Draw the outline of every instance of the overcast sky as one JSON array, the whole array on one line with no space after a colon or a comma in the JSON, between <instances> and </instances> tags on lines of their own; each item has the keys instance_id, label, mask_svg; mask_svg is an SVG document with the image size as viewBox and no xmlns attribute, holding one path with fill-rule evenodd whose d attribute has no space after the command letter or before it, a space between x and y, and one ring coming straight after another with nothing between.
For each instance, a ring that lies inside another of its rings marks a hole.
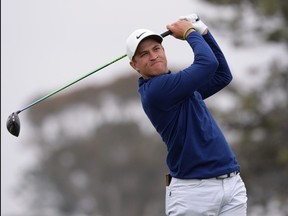
<instances>
[{"instance_id":1,"label":"overcast sky","mask_svg":"<svg viewBox=\"0 0 288 216\"><path fill-rule=\"evenodd\" d=\"M31 103L37 97L41 97L63 86L106 63L126 53L125 48L126 39L131 32L138 28L147 28L159 33L166 31L166 25L175 21L179 16L197 12L205 23L205 18L210 19L214 16L229 16L232 11L228 9L208 6L197 0L184 0L180 1L170 0L148 0L144 1L132 0L112 1L76 0L1 0L1 7L1 155L1 216L14 213L19 215L24 206L14 200L12 190L19 182L26 167L37 162L32 150L20 144L28 141L29 128L25 112L20 114L21 124L21 132L18 138L10 135L6 129L6 120L11 113L20 109ZM264 64L267 60L276 55L275 47L258 45L254 46L253 50L241 49L236 50L231 44L231 39L220 37L224 35L216 29L212 29L227 58L235 78L239 83L243 76L244 72L251 68ZM126 75L131 72L127 57L93 75L70 87L59 94L64 94L88 85L104 84L120 76ZM169 36L164 41L166 52L170 65L191 64L191 50L184 42L176 40ZM261 58L254 57L261 54Z\"/></svg>"}]
</instances>

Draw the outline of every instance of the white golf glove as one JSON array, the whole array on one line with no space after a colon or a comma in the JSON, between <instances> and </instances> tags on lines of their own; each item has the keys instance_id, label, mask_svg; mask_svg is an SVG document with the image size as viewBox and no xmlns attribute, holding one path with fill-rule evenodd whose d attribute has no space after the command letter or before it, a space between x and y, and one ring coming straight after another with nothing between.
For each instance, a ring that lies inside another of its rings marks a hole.
<instances>
[{"instance_id":1,"label":"white golf glove","mask_svg":"<svg viewBox=\"0 0 288 216\"><path fill-rule=\"evenodd\" d=\"M196 14L192 14L188 15L179 17L179 20L185 20L190 21L193 25L193 26L197 32L200 32L198 33L203 34L204 32L208 27L201 21L199 16Z\"/></svg>"}]
</instances>

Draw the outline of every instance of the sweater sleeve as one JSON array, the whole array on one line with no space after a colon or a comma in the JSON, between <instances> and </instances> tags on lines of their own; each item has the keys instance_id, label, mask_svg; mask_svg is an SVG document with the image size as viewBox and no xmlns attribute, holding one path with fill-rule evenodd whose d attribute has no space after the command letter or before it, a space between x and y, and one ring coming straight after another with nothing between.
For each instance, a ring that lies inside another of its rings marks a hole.
<instances>
[{"instance_id":1,"label":"sweater sleeve","mask_svg":"<svg viewBox=\"0 0 288 216\"><path fill-rule=\"evenodd\" d=\"M218 62L212 50L200 34L196 32L192 32L187 36L187 41L193 50L194 54L194 62L187 68L177 73L162 75L152 79L150 85L151 94L149 94L152 103L154 103L162 108L170 108L191 96L196 90L202 86L212 77L216 70L218 66Z\"/></svg>"},{"instance_id":2,"label":"sweater sleeve","mask_svg":"<svg viewBox=\"0 0 288 216\"><path fill-rule=\"evenodd\" d=\"M233 78L227 62L224 55L216 41L210 32L209 30L208 33L205 35L203 37L212 50L217 59L219 63L218 67L216 71L211 78L198 89L198 91L201 95L203 99L207 98L212 95L216 93L222 89L230 83L232 79Z\"/></svg>"}]
</instances>

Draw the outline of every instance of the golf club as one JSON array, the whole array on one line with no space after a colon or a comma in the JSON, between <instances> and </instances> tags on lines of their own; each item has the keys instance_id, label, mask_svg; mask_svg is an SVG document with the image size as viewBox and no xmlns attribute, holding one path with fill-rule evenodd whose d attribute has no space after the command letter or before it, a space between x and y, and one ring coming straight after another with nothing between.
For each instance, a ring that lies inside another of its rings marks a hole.
<instances>
[{"instance_id":1,"label":"golf club","mask_svg":"<svg viewBox=\"0 0 288 216\"><path fill-rule=\"evenodd\" d=\"M15 112L14 112L10 115L9 116L6 123L7 128L10 133L15 136L18 137L20 132L20 120L18 114L26 110L35 105L57 93L76 83L85 78L93 74L110 65L122 59L128 55L126 54L124 54L115 59L108 63L107 63L93 71L88 73L72 82L54 91L39 99L25 107ZM163 38L173 33L169 30L161 34L161 35Z\"/></svg>"}]
</instances>

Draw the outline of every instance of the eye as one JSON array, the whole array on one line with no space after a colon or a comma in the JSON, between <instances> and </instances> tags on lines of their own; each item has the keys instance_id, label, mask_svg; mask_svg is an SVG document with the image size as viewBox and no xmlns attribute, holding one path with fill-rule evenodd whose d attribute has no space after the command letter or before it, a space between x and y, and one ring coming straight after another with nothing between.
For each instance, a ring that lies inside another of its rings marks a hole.
<instances>
[{"instance_id":1,"label":"eye","mask_svg":"<svg viewBox=\"0 0 288 216\"><path fill-rule=\"evenodd\" d=\"M141 52L139 56L142 57L146 56L148 53L149 52Z\"/></svg>"},{"instance_id":2,"label":"eye","mask_svg":"<svg viewBox=\"0 0 288 216\"><path fill-rule=\"evenodd\" d=\"M162 48L159 46L155 46L154 49L154 51L158 51Z\"/></svg>"}]
</instances>

